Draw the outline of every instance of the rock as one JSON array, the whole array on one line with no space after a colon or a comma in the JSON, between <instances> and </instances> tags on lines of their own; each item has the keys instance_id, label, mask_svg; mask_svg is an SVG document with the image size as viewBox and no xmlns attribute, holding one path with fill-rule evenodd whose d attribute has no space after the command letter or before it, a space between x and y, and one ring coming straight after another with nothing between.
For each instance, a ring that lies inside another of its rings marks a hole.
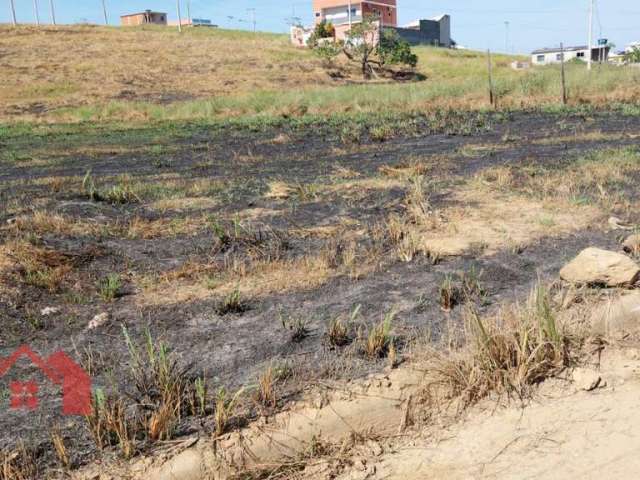
<instances>
[{"instance_id":1,"label":"rock","mask_svg":"<svg viewBox=\"0 0 640 480\"><path fill-rule=\"evenodd\" d=\"M561 269L560 276L563 280L573 283L582 284L591 284L604 285L609 287L626 286L634 284L640 277L640 268L637 263L627 256L620 253L594 248L587 248L581 252L577 257Z\"/></svg>"},{"instance_id":2,"label":"rock","mask_svg":"<svg viewBox=\"0 0 640 480\"><path fill-rule=\"evenodd\" d=\"M93 330L98 328L104 325L109 319L109 315L107 312L103 312L94 316L92 320L89 323L87 329L89 330Z\"/></svg>"},{"instance_id":3,"label":"rock","mask_svg":"<svg viewBox=\"0 0 640 480\"><path fill-rule=\"evenodd\" d=\"M16 218L10 218L6 220L6 223L9 225L14 225L12 224L16 223Z\"/></svg>"},{"instance_id":4,"label":"rock","mask_svg":"<svg viewBox=\"0 0 640 480\"><path fill-rule=\"evenodd\" d=\"M623 250L628 253L635 254L640 254L640 234L636 234L628 237L623 243Z\"/></svg>"},{"instance_id":5,"label":"rock","mask_svg":"<svg viewBox=\"0 0 640 480\"><path fill-rule=\"evenodd\" d=\"M573 373L573 380L576 387L580 390L588 391L592 391L598 388L602 388L606 386L606 382L603 381L602 378L598 372L585 368L576 368Z\"/></svg>"},{"instance_id":6,"label":"rock","mask_svg":"<svg viewBox=\"0 0 640 480\"><path fill-rule=\"evenodd\" d=\"M58 307L46 307L41 310L41 314L42 316L46 316L53 315L59 313L61 309Z\"/></svg>"},{"instance_id":7,"label":"rock","mask_svg":"<svg viewBox=\"0 0 640 480\"><path fill-rule=\"evenodd\" d=\"M604 305L594 310L591 319L591 324L592 334L619 339L631 333L640 331L640 292L636 291L610 300Z\"/></svg>"},{"instance_id":8,"label":"rock","mask_svg":"<svg viewBox=\"0 0 640 480\"><path fill-rule=\"evenodd\" d=\"M197 449L192 448L186 450L169 460L160 468L150 473L147 478L154 480L204 480L211 477L207 475L205 462L203 456Z\"/></svg>"}]
</instances>

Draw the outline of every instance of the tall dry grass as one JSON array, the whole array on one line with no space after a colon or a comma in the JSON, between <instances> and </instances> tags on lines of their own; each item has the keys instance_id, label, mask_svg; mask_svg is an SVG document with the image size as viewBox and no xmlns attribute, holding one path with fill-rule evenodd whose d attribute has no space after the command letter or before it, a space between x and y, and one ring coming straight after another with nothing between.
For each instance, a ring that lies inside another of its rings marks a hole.
<instances>
[{"instance_id":1,"label":"tall dry grass","mask_svg":"<svg viewBox=\"0 0 640 480\"><path fill-rule=\"evenodd\" d=\"M0 120L100 121L181 120L228 118L233 116L330 114L350 112L408 111L447 108L479 109L487 107L486 59L483 53L419 47L415 49L419 57L418 72L427 78L421 82L363 83L341 60L336 68L342 68L347 78L332 78L319 59L306 49L297 49L289 44L286 36L214 29L188 30L181 35L172 29L147 27L127 29L83 26L68 27L20 28L0 27L0 49L9 53L4 58L3 83L0 87ZM497 55L495 59L494 80L499 105L505 107L535 107L558 104L560 97L560 73L557 67L551 66L522 71L512 71L508 65L515 57ZM569 65L567 74L570 102L601 104L636 101L640 90L640 69L599 66L590 73L582 65Z\"/></svg>"}]
</instances>

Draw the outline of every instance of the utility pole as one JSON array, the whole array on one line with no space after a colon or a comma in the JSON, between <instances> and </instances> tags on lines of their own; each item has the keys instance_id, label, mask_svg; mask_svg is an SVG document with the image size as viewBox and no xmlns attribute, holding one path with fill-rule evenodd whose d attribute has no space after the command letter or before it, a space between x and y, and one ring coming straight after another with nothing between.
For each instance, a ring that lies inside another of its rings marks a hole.
<instances>
[{"instance_id":1,"label":"utility pole","mask_svg":"<svg viewBox=\"0 0 640 480\"><path fill-rule=\"evenodd\" d=\"M253 30L254 34L256 31L256 9L254 8L248 8L247 11L251 13L252 18Z\"/></svg>"},{"instance_id":2,"label":"utility pole","mask_svg":"<svg viewBox=\"0 0 640 480\"><path fill-rule=\"evenodd\" d=\"M349 0L348 5L348 19L349 29L351 32L352 22L352 5L351 0Z\"/></svg>"},{"instance_id":3,"label":"utility pole","mask_svg":"<svg viewBox=\"0 0 640 480\"><path fill-rule=\"evenodd\" d=\"M104 19L105 25L107 25L109 24L105 0L102 0L102 4Z\"/></svg>"},{"instance_id":4,"label":"utility pole","mask_svg":"<svg viewBox=\"0 0 640 480\"><path fill-rule=\"evenodd\" d=\"M39 9L38 4L38 0L33 0L34 9L34 13L37 27L38 26L40 26Z\"/></svg>"},{"instance_id":5,"label":"utility pole","mask_svg":"<svg viewBox=\"0 0 640 480\"><path fill-rule=\"evenodd\" d=\"M54 4L54 0L50 0L50 6L51 20L53 25L56 25L55 9Z\"/></svg>"},{"instance_id":6,"label":"utility pole","mask_svg":"<svg viewBox=\"0 0 640 480\"><path fill-rule=\"evenodd\" d=\"M187 0L187 14L190 27L191 26L192 26L191 6L191 0Z\"/></svg>"},{"instance_id":7,"label":"utility pole","mask_svg":"<svg viewBox=\"0 0 640 480\"><path fill-rule=\"evenodd\" d=\"M10 4L12 16L12 20L13 26L16 26L17 24L16 14L15 9L14 0L10 0Z\"/></svg>"},{"instance_id":8,"label":"utility pole","mask_svg":"<svg viewBox=\"0 0 640 480\"><path fill-rule=\"evenodd\" d=\"M588 53L587 51L588 59L588 70L592 70L592 49L593 37L592 39L593 31L593 24L594 2L596 0L590 0L589 18L588 47Z\"/></svg>"},{"instance_id":9,"label":"utility pole","mask_svg":"<svg viewBox=\"0 0 640 480\"><path fill-rule=\"evenodd\" d=\"M510 24L509 20L504 22L505 26L505 53L509 53L509 28Z\"/></svg>"},{"instance_id":10,"label":"utility pole","mask_svg":"<svg viewBox=\"0 0 640 480\"><path fill-rule=\"evenodd\" d=\"M180 0L176 0L177 13L178 19L178 30L181 34L182 31L181 14L180 4Z\"/></svg>"}]
</instances>

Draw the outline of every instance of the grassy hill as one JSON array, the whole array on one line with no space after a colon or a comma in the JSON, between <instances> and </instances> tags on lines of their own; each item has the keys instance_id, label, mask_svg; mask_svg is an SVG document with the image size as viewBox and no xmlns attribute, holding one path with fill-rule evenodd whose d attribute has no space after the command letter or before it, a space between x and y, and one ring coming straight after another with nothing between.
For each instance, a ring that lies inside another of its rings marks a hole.
<instances>
[{"instance_id":1,"label":"grassy hill","mask_svg":"<svg viewBox=\"0 0 640 480\"><path fill-rule=\"evenodd\" d=\"M285 35L215 29L192 29L181 34L169 28L124 28L83 26L34 28L1 26L0 31L0 60L3 81L0 87L0 119L6 122L21 120L53 121L179 119L224 118L233 116L327 114L347 112L400 111L453 107L468 109L487 107L486 57L482 52L448 50L423 47L415 48L419 58L418 71L426 76L425 82L363 83L355 70L342 63L328 68L308 50L291 47ZM559 69L552 67L517 72L510 69L511 56L495 56L495 82L502 107L522 107L557 104L560 90ZM571 65L568 73L571 102L578 103L626 102L636 99L640 90L640 71L610 67L597 68L590 76L582 65Z\"/></svg>"}]
</instances>

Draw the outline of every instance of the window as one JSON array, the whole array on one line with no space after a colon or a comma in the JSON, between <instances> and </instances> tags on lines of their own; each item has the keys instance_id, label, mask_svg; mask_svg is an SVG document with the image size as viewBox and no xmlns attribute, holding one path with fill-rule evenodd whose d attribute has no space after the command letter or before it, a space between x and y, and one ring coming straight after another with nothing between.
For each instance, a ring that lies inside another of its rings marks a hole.
<instances>
[{"instance_id":1,"label":"window","mask_svg":"<svg viewBox=\"0 0 640 480\"><path fill-rule=\"evenodd\" d=\"M536 58L537 63L544 63L545 59L545 56L543 55L538 55Z\"/></svg>"},{"instance_id":2,"label":"window","mask_svg":"<svg viewBox=\"0 0 640 480\"><path fill-rule=\"evenodd\" d=\"M583 52L577 52L577 55L575 55L579 58L584 58L585 56L585 52L581 51Z\"/></svg>"},{"instance_id":3,"label":"window","mask_svg":"<svg viewBox=\"0 0 640 480\"><path fill-rule=\"evenodd\" d=\"M320 17L321 15L321 13L320 12L316 12L315 15L316 17Z\"/></svg>"},{"instance_id":4,"label":"window","mask_svg":"<svg viewBox=\"0 0 640 480\"><path fill-rule=\"evenodd\" d=\"M558 53L557 55L556 53L556 61L562 61L563 57L563 54L562 53Z\"/></svg>"}]
</instances>

